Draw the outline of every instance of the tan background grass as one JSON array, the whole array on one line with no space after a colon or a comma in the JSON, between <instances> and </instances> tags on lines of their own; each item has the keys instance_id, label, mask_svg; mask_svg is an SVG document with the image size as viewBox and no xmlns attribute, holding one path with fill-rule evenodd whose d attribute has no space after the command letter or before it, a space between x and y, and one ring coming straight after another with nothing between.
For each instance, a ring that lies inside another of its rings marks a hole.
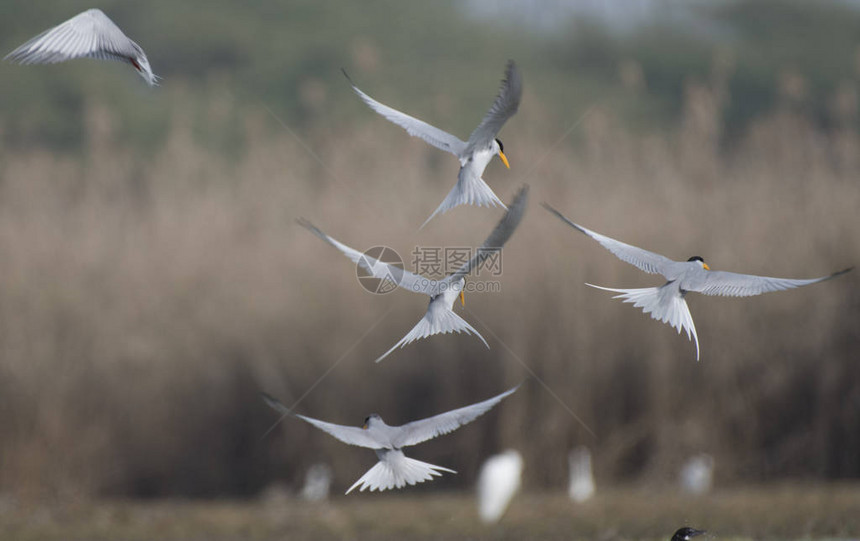
<instances>
[{"instance_id":1,"label":"tan background grass","mask_svg":"<svg viewBox=\"0 0 860 541\"><path fill-rule=\"evenodd\" d=\"M424 311L427 300L404 292L375 297L361 289L349 261L294 223L301 215L358 250L382 243L408 255L415 246L477 246L500 216L499 210L459 208L417 230L456 179L456 161L375 117L342 87L325 100L354 100L351 118L321 114L297 139L262 108L239 106L229 94L202 98L209 111L201 127L176 106L166 141L150 155L116 142L119 118L97 101L86 104L84 156L39 150L0 151L0 486L20 494L220 495L253 493L276 479L299 483L307 466L319 460L335 463L336 489L349 485L374 460L291 418L262 438L276 417L257 397L263 390L291 404L312 388L297 409L306 415L356 425L372 410L397 423L477 401L525 380L525 387L478 423L413 451L416 457L460 471L434 483L436 489L469 484L485 456L511 446L525 453L527 486L560 488L566 482L567 452L579 443L592 447L600 480L673 484L678 467L689 454L706 451L715 456L719 483L804 477L829 478L860 476L859 305L857 272L828 283L754 299L688 298L703 348L699 364L691 341L583 282L616 287L643 287L659 284L552 217L537 205L544 200L594 230L680 260L700 254L716 269L791 277L821 276L860 262L857 210L860 206L858 142L854 129L823 131L789 101L756 121L728 148L720 147L720 85L690 83L681 124L669 131L632 131L617 120L612 107L598 101L591 109L553 110L543 105L541 88L528 87L521 111L502 132L513 170L493 162L484 176L505 201L525 182L531 186L530 209L503 253L502 292L468 296L464 315L491 343L488 351L474 337L446 336L418 342L375 366L371 361L408 331ZM194 129L213 134L230 121L241 125L243 144L235 157L201 145ZM443 126L451 121L443 112L414 111ZM558 139L580 119L570 138ZM566 409L583 419L593 437Z\"/></svg>"}]
</instances>

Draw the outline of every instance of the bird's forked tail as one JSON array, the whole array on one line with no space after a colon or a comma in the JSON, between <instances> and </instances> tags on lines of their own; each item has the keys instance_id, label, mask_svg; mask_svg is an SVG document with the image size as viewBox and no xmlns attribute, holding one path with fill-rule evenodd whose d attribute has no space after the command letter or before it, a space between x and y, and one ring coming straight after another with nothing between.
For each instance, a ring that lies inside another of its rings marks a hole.
<instances>
[{"instance_id":1,"label":"bird's forked tail","mask_svg":"<svg viewBox=\"0 0 860 541\"><path fill-rule=\"evenodd\" d=\"M699 360L700 352L696 329L691 315L683 294L679 294L676 288L670 282L660 287L625 289L608 288L591 284L585 284L595 288L618 293L620 293L612 298L621 298L626 303L631 303L642 310L653 318L669 324L680 333L682 329L686 331L688 338L694 340L697 348L697 361Z\"/></svg>"},{"instance_id":2,"label":"bird's forked tail","mask_svg":"<svg viewBox=\"0 0 860 541\"><path fill-rule=\"evenodd\" d=\"M476 329L454 312L448 309L440 310L434 310L430 309L415 326L412 330L391 348L374 361L379 362L395 350L412 342L435 334L446 333L455 333L475 334L489 349L489 345Z\"/></svg>"},{"instance_id":3,"label":"bird's forked tail","mask_svg":"<svg viewBox=\"0 0 860 541\"><path fill-rule=\"evenodd\" d=\"M358 486L360 491L367 489L371 491L377 490L381 491L393 488L401 488L407 485L414 485L431 479L435 476L441 476L441 472L457 473L456 471L417 460L407 457L399 450L377 450L380 460L346 491L346 495Z\"/></svg>"},{"instance_id":4,"label":"bird's forked tail","mask_svg":"<svg viewBox=\"0 0 860 541\"><path fill-rule=\"evenodd\" d=\"M497 205L506 210L507 208L503 203L481 177L470 175L461 175L457 182L440 205L421 226L421 229L434 218L437 214L442 214L455 207L461 205L469 205L493 207Z\"/></svg>"}]
</instances>

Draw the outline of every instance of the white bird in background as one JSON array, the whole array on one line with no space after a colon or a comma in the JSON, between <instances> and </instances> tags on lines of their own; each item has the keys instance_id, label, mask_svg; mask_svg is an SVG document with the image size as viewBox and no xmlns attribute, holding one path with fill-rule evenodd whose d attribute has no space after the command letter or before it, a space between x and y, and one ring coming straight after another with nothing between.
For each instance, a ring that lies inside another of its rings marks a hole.
<instances>
[{"instance_id":1,"label":"white bird in background","mask_svg":"<svg viewBox=\"0 0 860 541\"><path fill-rule=\"evenodd\" d=\"M413 117L385 105L373 99L358 88L344 71L353 89L369 107L390 121L406 130L410 135L419 137L435 147L453 154L459 159L461 165L457 183L440 205L421 226L422 228L435 216L459 205L496 206L505 206L481 177L493 156L498 155L506 167L510 168L502 143L496 136L506 121L517 112L522 93L522 78L513 61L508 61L504 79L496 99L479 126L474 130L467 141L463 141L455 136Z\"/></svg>"},{"instance_id":2,"label":"white bird in background","mask_svg":"<svg viewBox=\"0 0 860 541\"><path fill-rule=\"evenodd\" d=\"M571 500L578 503L584 502L593 497L595 490L595 483L592 470L592 465L591 454L588 448L584 446L580 446L571 451L568 456L569 468L569 480L568 493Z\"/></svg>"},{"instance_id":3,"label":"white bird in background","mask_svg":"<svg viewBox=\"0 0 860 541\"><path fill-rule=\"evenodd\" d=\"M660 273L669 281L658 287L629 289L616 289L586 284L592 287L618 293L614 298L621 298L648 313L655 319L668 323L680 333L683 328L689 337L695 340L699 360L699 343L695 327L684 296L690 291L710 295L745 297L799 287L828 280L850 271L853 267L822 277L807 279L792 279L768 277L711 270L701 257L695 256L685 261L675 261L663 256L616 240L587 229L571 221L559 212L545 203L545 208L557 216L567 224L595 240L621 260L633 265L649 274Z\"/></svg>"},{"instance_id":4,"label":"white bird in background","mask_svg":"<svg viewBox=\"0 0 860 541\"><path fill-rule=\"evenodd\" d=\"M142 48L128 37L99 9L89 9L31 39L8 54L5 58L21 64L32 64L55 63L82 57L115 60L131 64L150 86L156 86L159 78L153 74L148 60Z\"/></svg>"},{"instance_id":5,"label":"white bird in background","mask_svg":"<svg viewBox=\"0 0 860 541\"><path fill-rule=\"evenodd\" d=\"M301 492L301 497L307 501L317 502L326 500L329 494L329 490L332 478L332 473L331 469L327 464L321 463L316 463L311 466L306 473L304 485Z\"/></svg>"},{"instance_id":6,"label":"white bird in background","mask_svg":"<svg viewBox=\"0 0 860 541\"><path fill-rule=\"evenodd\" d=\"M702 453L689 458L680 470L680 484L682 489L687 493L699 495L704 494L710 491L712 487L713 478L714 460L712 456L706 453Z\"/></svg>"},{"instance_id":7,"label":"white bird in background","mask_svg":"<svg viewBox=\"0 0 860 541\"><path fill-rule=\"evenodd\" d=\"M492 456L482 465L478 479L477 491L479 514L483 522L488 523L497 522L505 512L512 498L518 491L521 485L521 474L523 466L523 458L517 450L508 450L502 453Z\"/></svg>"},{"instance_id":8,"label":"white bird in background","mask_svg":"<svg viewBox=\"0 0 860 541\"><path fill-rule=\"evenodd\" d=\"M480 333L453 311L453 305L458 297L464 306L463 290L465 285L465 277L491 255L500 250L519 224L523 215L527 201L528 187L524 186L519 191L507 212L472 258L458 269L443 279L435 280L404 270L399 267L381 261L347 246L327 235L307 221L300 219L299 223L321 238L341 251L351 260L376 278L393 281L395 285L407 290L428 295L432 297L425 314L412 330L391 348L375 361L380 361L396 349L404 346L416 340L440 333L459 333L474 334L489 348L487 343Z\"/></svg>"},{"instance_id":9,"label":"white bird in background","mask_svg":"<svg viewBox=\"0 0 860 541\"><path fill-rule=\"evenodd\" d=\"M388 426L377 413L367 417L362 427L338 425L295 414L299 418L328 433L337 439L348 444L373 449L380 460L346 491L346 495L358 486L361 492L368 488L372 491L403 487L430 480L435 476L440 476L443 471L453 473L457 471L409 458L404 455L402 448L418 444L444 434L449 433L479 417L518 389L519 385L490 399L421 420L415 421L399 426ZM279 401L263 393L266 404L285 416L292 413Z\"/></svg>"}]
</instances>

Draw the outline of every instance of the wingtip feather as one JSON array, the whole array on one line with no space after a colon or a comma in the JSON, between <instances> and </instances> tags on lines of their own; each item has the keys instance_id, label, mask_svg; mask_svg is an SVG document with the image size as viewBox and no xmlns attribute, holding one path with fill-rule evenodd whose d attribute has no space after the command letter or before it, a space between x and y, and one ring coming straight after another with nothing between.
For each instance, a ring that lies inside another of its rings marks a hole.
<instances>
[{"instance_id":1,"label":"wingtip feather","mask_svg":"<svg viewBox=\"0 0 860 541\"><path fill-rule=\"evenodd\" d=\"M852 266L832 274L829 278L834 278L847 273L851 271L856 267Z\"/></svg>"},{"instance_id":2,"label":"wingtip feather","mask_svg":"<svg viewBox=\"0 0 860 541\"><path fill-rule=\"evenodd\" d=\"M311 222L303 217L296 218L296 223L309 231L315 235L328 242L329 240L328 236L318 228Z\"/></svg>"},{"instance_id":3,"label":"wingtip feather","mask_svg":"<svg viewBox=\"0 0 860 541\"><path fill-rule=\"evenodd\" d=\"M270 395L264 392L260 392L261 397L268 406L278 412L284 414L289 414L290 410L282 403L278 400Z\"/></svg>"},{"instance_id":4,"label":"wingtip feather","mask_svg":"<svg viewBox=\"0 0 860 541\"><path fill-rule=\"evenodd\" d=\"M545 202L540 203L543 207L543 208L553 214L557 217L563 222L580 232L590 236L587 231L583 227L569 219L562 213Z\"/></svg>"}]
</instances>

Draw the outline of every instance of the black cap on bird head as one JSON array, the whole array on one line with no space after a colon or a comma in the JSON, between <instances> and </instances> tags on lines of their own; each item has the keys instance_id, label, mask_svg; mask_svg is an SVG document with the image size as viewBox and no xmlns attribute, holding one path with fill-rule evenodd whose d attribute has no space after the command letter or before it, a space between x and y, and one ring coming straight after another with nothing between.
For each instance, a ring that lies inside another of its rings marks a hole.
<instances>
[{"instance_id":1,"label":"black cap on bird head","mask_svg":"<svg viewBox=\"0 0 860 541\"><path fill-rule=\"evenodd\" d=\"M674 534L671 541L688 541L694 537L707 533L703 530L699 530L689 527L685 526L677 530Z\"/></svg>"},{"instance_id":2,"label":"black cap on bird head","mask_svg":"<svg viewBox=\"0 0 860 541\"><path fill-rule=\"evenodd\" d=\"M500 158L505 166L509 169L510 165L508 160L504 153L504 146L501 140L495 137L495 141L499 147L499 151L498 153Z\"/></svg>"},{"instance_id":3,"label":"black cap on bird head","mask_svg":"<svg viewBox=\"0 0 860 541\"><path fill-rule=\"evenodd\" d=\"M710 270L710 267L704 261L702 257L698 256L692 256L686 261L691 262L700 262L702 266L705 270Z\"/></svg>"},{"instance_id":4,"label":"black cap on bird head","mask_svg":"<svg viewBox=\"0 0 860 541\"><path fill-rule=\"evenodd\" d=\"M363 429L368 429L370 420L376 420L380 419L379 415L374 413L365 418L364 422L362 426Z\"/></svg>"}]
</instances>

